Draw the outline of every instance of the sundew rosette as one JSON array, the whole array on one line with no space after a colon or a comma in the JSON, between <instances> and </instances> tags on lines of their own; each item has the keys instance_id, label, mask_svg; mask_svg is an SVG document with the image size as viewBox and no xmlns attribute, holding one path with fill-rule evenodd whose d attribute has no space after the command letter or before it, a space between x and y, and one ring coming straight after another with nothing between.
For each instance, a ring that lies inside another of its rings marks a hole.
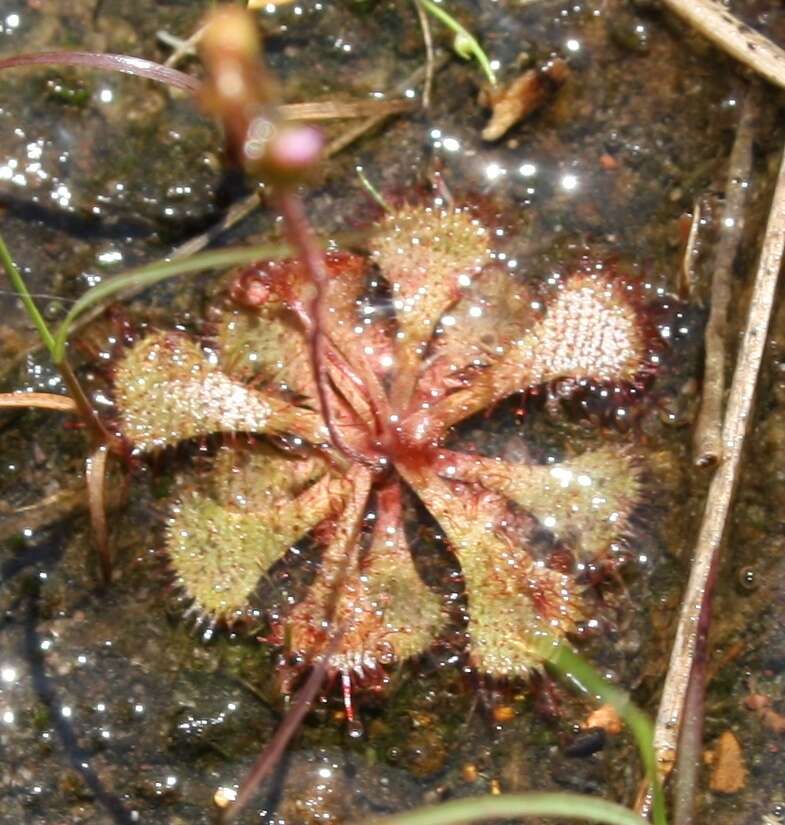
<instances>
[{"instance_id":1,"label":"sundew rosette","mask_svg":"<svg viewBox=\"0 0 785 825\"><path fill-rule=\"evenodd\" d=\"M118 429L139 453L155 453L188 441L218 443L209 470L182 486L171 506L166 528L166 554L176 582L211 623L232 623L247 613L261 580L290 557L289 549L307 538L320 552L314 576L295 604L268 613L267 641L282 650L282 683L287 690L301 668L327 657L327 670L349 684L383 683L388 667L424 652L438 639L448 619L444 598L422 581L410 545L414 532L409 516L417 502L431 514L462 572L468 616L465 654L473 667L496 678L522 678L540 665L538 636L570 634L587 613L579 570L627 541L632 515L643 494L643 465L633 448L603 445L549 464L504 459L446 446L456 424L479 413L488 414L504 399L558 386L560 393L637 386L655 370L657 345L637 290L612 270L585 265L547 291L523 283L495 263L495 233L470 204L420 196L392 207L371 229L367 250L332 251L325 257L329 281L322 327L309 314L314 288L298 261L262 262L232 274L229 290L213 304L202 340L173 332L154 332L126 351L116 368L114 389ZM534 536L545 529L577 563L554 569L533 550ZM327 366L320 372L311 361L313 334L319 335ZM374 304L371 295L387 296L387 304Z\"/></svg>"}]
</instances>

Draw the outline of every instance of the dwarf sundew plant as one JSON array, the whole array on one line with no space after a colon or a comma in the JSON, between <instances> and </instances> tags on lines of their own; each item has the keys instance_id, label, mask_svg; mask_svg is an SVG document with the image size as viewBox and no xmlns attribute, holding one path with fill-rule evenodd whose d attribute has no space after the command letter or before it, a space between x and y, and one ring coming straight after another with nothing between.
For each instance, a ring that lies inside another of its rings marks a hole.
<instances>
[{"instance_id":1,"label":"dwarf sundew plant","mask_svg":"<svg viewBox=\"0 0 785 825\"><path fill-rule=\"evenodd\" d=\"M209 321L209 333L200 341L177 332L152 332L123 354L113 384L120 432L139 453L153 453L184 441L224 434L207 474L172 501L166 529L166 553L177 580L206 622L232 624L251 614L260 579L299 542L308 537L321 551L317 572L304 597L289 609L270 611L270 641L285 648L284 686L299 665L327 658L328 671L356 684L383 681L385 666L421 653L432 645L446 621L443 600L422 581L415 567L404 518L407 507L418 499L438 524L462 571L468 608L467 653L472 667L493 677L523 677L540 664L538 636L568 634L583 617L580 572L622 544L641 493L641 467L632 452L602 446L556 465L510 461L446 447L455 425L519 392L636 389L656 365L657 355L634 288L601 266L587 263L542 295L516 281L494 261L493 233L474 210L435 196L402 203L375 223L364 255L336 250L327 254L326 382L322 390L331 411L331 429L320 414L316 373L308 345L310 279L297 259L262 263L237 271ZM532 535L546 529L566 551L554 567L530 551ZM340 641L328 651L332 628L340 629Z\"/></svg>"},{"instance_id":2,"label":"dwarf sundew plant","mask_svg":"<svg viewBox=\"0 0 785 825\"><path fill-rule=\"evenodd\" d=\"M631 448L603 443L563 459L539 462L525 454L490 455L466 437L462 424L483 415L493 425L498 406L515 397L521 414L551 415L556 404L536 411L529 396L593 396L606 411L642 393L659 364L658 343L642 288L612 267L589 258L543 285L523 280L503 266L497 245L504 234L487 205L453 198L442 183L428 196L419 191L388 205L354 248L321 247L308 221L298 188L321 161L323 139L318 131L282 118L251 18L235 5L217 10L201 37L206 80L119 56L70 53L23 55L0 62L0 68L55 62L128 71L192 91L224 127L228 159L265 185L269 205L281 215L286 243L213 252L143 268L96 287L76 302L56 334L52 335L1 241L0 260L61 371L72 398L35 393L5 395L0 406L33 406L79 414L90 428L91 450L86 469L89 507L106 583L112 575L103 495L107 460L157 456L182 445L197 455L167 503L162 548L176 586L208 636L218 627L249 628L278 652L281 689L290 693L303 669L313 669L281 726L246 779L224 821L237 817L295 731L326 676L341 681L349 721L353 721L352 689L385 686L391 668L441 643L453 646L449 661L495 681L524 679L546 662L561 673L580 674L581 663L563 640L591 617L588 573L623 555L633 513L643 497L644 465ZM78 314L126 286L146 286L176 274L242 264L212 300L199 334L151 328L113 360L113 413L99 416L67 361L67 339ZM512 798L508 812L572 815L628 823L636 818L614 805L557 797ZM664 808L649 745L650 729L640 713L588 669L584 685L619 708L638 739L654 794L654 822L664 825ZM450 573L452 593L436 592L423 577L420 527L441 545L428 561ZM283 600L269 596L267 581L282 571L296 582ZM464 635L454 633L458 603L463 611ZM495 809L482 805L472 810L485 817Z\"/></svg>"},{"instance_id":3,"label":"dwarf sundew plant","mask_svg":"<svg viewBox=\"0 0 785 825\"><path fill-rule=\"evenodd\" d=\"M495 678L523 678L541 663L541 639L568 635L585 617L583 571L622 547L642 488L642 466L632 452L602 446L555 464L507 459L453 446L455 426L518 394L593 392L606 397L638 393L657 365L656 341L638 288L610 268L588 260L545 290L520 282L498 263L495 246L499 232L482 207L454 200L444 191L402 199L372 225L363 249L320 251L295 188L318 160L322 140L314 130L280 123L252 21L238 9L226 6L207 29L202 46L208 77L199 94L224 125L229 153L249 173L271 181L291 247L300 257L258 262L235 271L229 289L212 305L201 340L176 331L152 331L122 354L114 370L115 419L96 427L97 450L123 455L125 442L138 454L151 455L187 442L212 440L211 467L182 488L169 507L164 549L178 584L209 628L261 617L269 624L267 640L283 650L282 684L286 690L300 668L320 662L327 672L341 677L347 697L352 684L384 683L386 666L418 655L437 641L449 615L442 598L419 575L411 549L412 517L427 511L460 568L467 607L465 651L472 669ZM256 604L260 581L305 541L319 551L316 573L302 597L284 608ZM536 536L546 530L560 550L548 558L533 550ZM51 345L55 360L66 368L64 342L73 310ZM102 473L92 474L91 513L100 514ZM96 415L86 400L87 419Z\"/></svg>"}]
</instances>

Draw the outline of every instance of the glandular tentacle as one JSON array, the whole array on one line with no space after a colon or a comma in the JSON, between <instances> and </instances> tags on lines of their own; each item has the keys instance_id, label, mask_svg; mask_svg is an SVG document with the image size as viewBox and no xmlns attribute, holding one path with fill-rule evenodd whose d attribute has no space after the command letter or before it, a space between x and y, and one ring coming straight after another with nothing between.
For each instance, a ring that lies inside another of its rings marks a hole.
<instances>
[{"instance_id":1,"label":"glandular tentacle","mask_svg":"<svg viewBox=\"0 0 785 825\"><path fill-rule=\"evenodd\" d=\"M214 494L193 490L183 493L172 508L166 529L166 553L177 583L192 597L199 611L212 619L230 622L246 614L250 609L250 597L267 570L284 556L291 546L319 524L339 513L349 493L345 479L325 473L297 495L293 495L292 479L298 474L301 481L307 480L307 469L295 465L289 478L282 474L277 480L272 478L266 490L247 490L243 478L212 478L207 482ZM219 475L232 472L231 466L225 461L213 472Z\"/></svg>"},{"instance_id":2,"label":"glandular tentacle","mask_svg":"<svg viewBox=\"0 0 785 825\"><path fill-rule=\"evenodd\" d=\"M632 385L652 370L657 360L656 345L624 283L601 271L581 272L566 280L548 305L544 315L527 329L495 360L458 390L427 409L413 412L406 424L407 431L416 439L441 439L452 426L511 395L565 380L579 386Z\"/></svg>"},{"instance_id":3,"label":"glandular tentacle","mask_svg":"<svg viewBox=\"0 0 785 825\"><path fill-rule=\"evenodd\" d=\"M144 338L125 353L116 370L114 392L121 434L142 452L161 450L187 439L219 433L247 432L255 433L290 434L317 444L325 441L327 433L319 416L311 410L297 406L271 393L253 389L223 373L196 343L184 335L175 333L154 333Z\"/></svg>"},{"instance_id":4,"label":"glandular tentacle","mask_svg":"<svg viewBox=\"0 0 785 825\"><path fill-rule=\"evenodd\" d=\"M471 454L440 451L439 472L444 478L480 484L486 489L501 494L532 515L549 531L560 540L567 541L581 561L596 560L626 538L630 529L630 516L640 502L642 491L642 466L630 451L616 447L604 446L562 462L541 465L527 462L513 462Z\"/></svg>"},{"instance_id":5,"label":"glandular tentacle","mask_svg":"<svg viewBox=\"0 0 785 825\"><path fill-rule=\"evenodd\" d=\"M460 561L468 603L468 649L470 660L479 671L500 678L524 677L542 664L540 643L542 635L560 636L574 629L576 621L581 617L580 596L572 579L533 559L525 543L510 533L512 519L501 496L483 491L478 486L450 483L438 477L432 470L403 466L401 472L442 528L451 547Z\"/></svg>"},{"instance_id":6,"label":"glandular tentacle","mask_svg":"<svg viewBox=\"0 0 785 825\"><path fill-rule=\"evenodd\" d=\"M490 260L490 231L474 214L471 208L448 203L442 197L433 197L430 202L403 205L388 212L377 224L370 245L371 254L390 286L398 329L395 341L396 366L390 394L392 408L400 412L406 408L414 388L426 346L432 337L435 326L445 310L459 299L461 292Z\"/></svg>"}]
</instances>

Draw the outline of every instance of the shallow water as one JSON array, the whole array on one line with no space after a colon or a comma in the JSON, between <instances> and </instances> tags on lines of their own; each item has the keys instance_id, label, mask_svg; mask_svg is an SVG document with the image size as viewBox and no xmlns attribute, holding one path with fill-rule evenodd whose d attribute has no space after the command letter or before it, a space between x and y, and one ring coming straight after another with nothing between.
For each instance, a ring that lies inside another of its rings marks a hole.
<instances>
[{"instance_id":1,"label":"shallow water","mask_svg":"<svg viewBox=\"0 0 785 825\"><path fill-rule=\"evenodd\" d=\"M574 415L548 416L537 406L522 420L509 409L460 436L486 446L540 456L607 442L632 445L647 465L647 484L621 583L603 587L596 632L579 644L582 652L654 714L709 474L691 466L691 427L696 412L704 307L727 161L747 81L736 68L648 2L452 3L507 77L556 53L567 60L571 74L560 92L498 143L486 145L479 136L487 115L476 102L479 69L452 57L435 75L432 109L391 119L329 161L306 197L313 223L326 235L361 226L373 209L354 170L358 164L384 193L416 189L438 170L452 191L496 204L511 228L505 252L509 270L538 284L589 254L670 293L678 291L686 215L700 199L706 215L693 295L672 311L664 366L642 402L629 408L630 424L590 428ZM3 416L0 452L0 700L0 823L210 822L217 788L236 786L286 710L274 679L273 653L252 638L219 633L207 644L185 620L159 551L166 496L188 456L136 466L125 502L115 501L111 522L117 565L112 588L101 592L80 496L84 438L53 413ZM213 224L244 187L221 171L219 134L187 98L130 77L38 68L0 76L0 198L3 234L50 320L58 320L84 288L135 263L156 259ZM549 787L588 792L631 804L641 777L631 744L624 735L583 747L576 728L591 706L558 684L493 684L449 666L452 654L437 652L397 670L384 694L357 696L361 735L350 735L338 693L325 695L244 822L344 822L452 797ZM780 311L772 329L757 415L724 563L712 646L715 665L707 705L706 746L730 728L740 741L748 770L745 789L728 796L702 789L700 820L736 823L775 821L784 799L781 737L742 704L748 693L767 694L785 714L785 619L782 578L785 315ZM267 35L267 55L288 100L364 98L393 89L423 64L418 20L407 3L310 2L259 13ZM122 2L17 3L3 0L0 54L55 48L106 50L166 59L158 30L188 36L207 4L139 2L130 16ZM103 386L94 353L125 324L197 328L215 284L208 276L176 280L150 291L85 332L80 352L91 387ZM734 284L734 332L740 325L780 147L778 97L768 88L761 105L744 238ZM35 338L15 298L3 292L0 337L5 388L58 389L60 380L41 353L11 367ZM785 40L785 15L773 4L746 1L732 8L776 39ZM270 235L275 217L261 209L223 239ZM329 125L330 138L353 124ZM421 85L403 84L416 101Z\"/></svg>"}]
</instances>

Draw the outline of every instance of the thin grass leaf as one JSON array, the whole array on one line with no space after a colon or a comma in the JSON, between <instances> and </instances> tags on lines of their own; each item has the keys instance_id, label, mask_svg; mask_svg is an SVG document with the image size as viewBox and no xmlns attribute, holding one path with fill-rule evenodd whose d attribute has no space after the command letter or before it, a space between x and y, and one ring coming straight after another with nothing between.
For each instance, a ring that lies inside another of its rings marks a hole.
<instances>
[{"instance_id":1,"label":"thin grass leaf","mask_svg":"<svg viewBox=\"0 0 785 825\"><path fill-rule=\"evenodd\" d=\"M477 61L490 83L495 86L497 81L489 60L476 38L439 5L430 0L418 0L422 7L430 14L440 21L455 33L454 47L457 53L465 59L473 58Z\"/></svg>"},{"instance_id":2,"label":"thin grass leaf","mask_svg":"<svg viewBox=\"0 0 785 825\"><path fill-rule=\"evenodd\" d=\"M613 707L625 722L635 738L646 775L653 789L653 799L652 814L654 825L666 825L667 821L664 797L656 766L656 757L653 745L653 725L648 716L635 705L626 693L606 680L589 664L579 656L565 643L552 639L543 649L543 656L562 676L569 679L582 690L596 696Z\"/></svg>"},{"instance_id":3,"label":"thin grass leaf","mask_svg":"<svg viewBox=\"0 0 785 825\"><path fill-rule=\"evenodd\" d=\"M33 299L19 270L13 261L9 251L1 235L0 238L0 261L14 290L20 298L43 343L52 355L54 351L54 339L43 317L39 311Z\"/></svg>"},{"instance_id":4,"label":"thin grass leaf","mask_svg":"<svg viewBox=\"0 0 785 825\"><path fill-rule=\"evenodd\" d=\"M54 338L52 354L56 364L64 359L66 342L71 329L77 318L92 306L124 290L146 288L168 278L209 269L228 267L263 259L280 258L288 254L288 247L283 244L262 244L258 245L229 248L207 252L182 259L154 263L114 277L92 288L77 300L62 322Z\"/></svg>"},{"instance_id":5,"label":"thin grass leaf","mask_svg":"<svg viewBox=\"0 0 785 825\"><path fill-rule=\"evenodd\" d=\"M7 396L4 406L35 406L62 411L79 413L100 442L110 443L112 439L101 422L84 390L70 366L66 361L64 355L57 359L55 341L48 326L36 306L21 274L12 259L2 237L0 237L0 261L9 279L35 326L43 343L60 371L71 398L67 398L39 393L26 393L21 401L15 401L13 395Z\"/></svg>"},{"instance_id":6,"label":"thin grass leaf","mask_svg":"<svg viewBox=\"0 0 785 825\"><path fill-rule=\"evenodd\" d=\"M73 65L82 67L120 72L151 80L195 94L201 89L201 81L176 69L146 59L128 55L118 54L75 51L52 51L48 52L19 54L0 60L0 71L10 68L43 65Z\"/></svg>"},{"instance_id":7,"label":"thin grass leaf","mask_svg":"<svg viewBox=\"0 0 785 825\"><path fill-rule=\"evenodd\" d=\"M362 166L356 166L355 170L363 186L371 197L385 212L390 213L391 209L378 190L371 182L365 174Z\"/></svg>"},{"instance_id":8,"label":"thin grass leaf","mask_svg":"<svg viewBox=\"0 0 785 825\"><path fill-rule=\"evenodd\" d=\"M581 794L565 793L527 793L529 794L489 796L455 800L369 821L363 825L450 825L494 819L505 819L525 817L555 817L614 825L643 825L647 822L632 811L615 803Z\"/></svg>"}]
</instances>

